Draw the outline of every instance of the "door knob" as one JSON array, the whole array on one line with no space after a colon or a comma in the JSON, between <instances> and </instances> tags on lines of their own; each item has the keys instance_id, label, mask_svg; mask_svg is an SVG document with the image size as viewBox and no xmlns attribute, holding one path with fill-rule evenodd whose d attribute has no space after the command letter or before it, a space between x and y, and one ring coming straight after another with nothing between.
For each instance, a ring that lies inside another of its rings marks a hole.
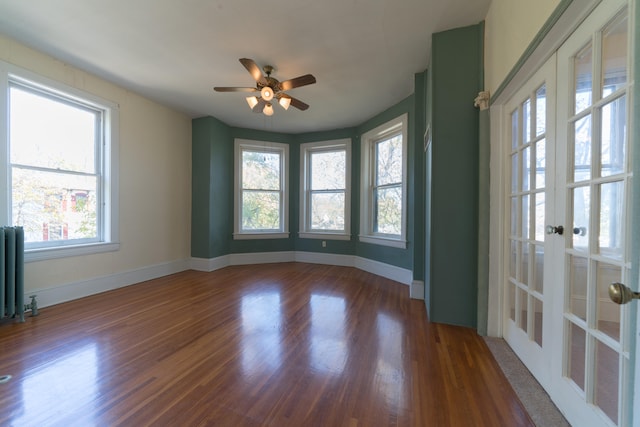
<instances>
[{"instance_id":1,"label":"door knob","mask_svg":"<svg viewBox=\"0 0 640 427\"><path fill-rule=\"evenodd\" d=\"M610 299L614 302L618 304L625 304L634 299L640 299L640 292L634 292L628 287L621 283L615 283L610 284L608 291Z\"/></svg>"},{"instance_id":2,"label":"door knob","mask_svg":"<svg viewBox=\"0 0 640 427\"><path fill-rule=\"evenodd\" d=\"M546 233L550 235L551 234L557 234L562 235L564 231L564 227L562 225L556 226L548 225L546 228Z\"/></svg>"},{"instance_id":3,"label":"door knob","mask_svg":"<svg viewBox=\"0 0 640 427\"><path fill-rule=\"evenodd\" d=\"M586 236L587 232L587 231L586 227L574 227L573 230L573 234L581 236Z\"/></svg>"}]
</instances>

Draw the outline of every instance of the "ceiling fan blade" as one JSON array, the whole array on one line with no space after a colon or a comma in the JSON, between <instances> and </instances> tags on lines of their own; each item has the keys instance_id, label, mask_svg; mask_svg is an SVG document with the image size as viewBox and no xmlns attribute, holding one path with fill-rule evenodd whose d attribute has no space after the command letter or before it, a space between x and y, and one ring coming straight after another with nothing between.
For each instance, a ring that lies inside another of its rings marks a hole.
<instances>
[{"instance_id":1,"label":"ceiling fan blade","mask_svg":"<svg viewBox=\"0 0 640 427\"><path fill-rule=\"evenodd\" d=\"M257 88L243 87L214 87L214 91L221 92L257 92L258 90Z\"/></svg>"},{"instance_id":2,"label":"ceiling fan blade","mask_svg":"<svg viewBox=\"0 0 640 427\"><path fill-rule=\"evenodd\" d=\"M279 83L278 88L279 90L284 91L295 88L316 83L316 78L310 74L305 74L307 75L300 76L296 78L284 81Z\"/></svg>"},{"instance_id":3,"label":"ceiling fan blade","mask_svg":"<svg viewBox=\"0 0 640 427\"><path fill-rule=\"evenodd\" d=\"M242 64L249 72L252 76L256 82L266 86L268 83L259 67L257 65L252 59L242 58L239 60Z\"/></svg>"},{"instance_id":4,"label":"ceiling fan blade","mask_svg":"<svg viewBox=\"0 0 640 427\"><path fill-rule=\"evenodd\" d=\"M253 107L252 111L258 113L262 113L267 103L263 98L258 98L258 103Z\"/></svg>"},{"instance_id":5,"label":"ceiling fan blade","mask_svg":"<svg viewBox=\"0 0 640 427\"><path fill-rule=\"evenodd\" d=\"M290 105L303 111L308 109L309 105L296 98L292 97L288 95L284 95L292 100Z\"/></svg>"}]
</instances>

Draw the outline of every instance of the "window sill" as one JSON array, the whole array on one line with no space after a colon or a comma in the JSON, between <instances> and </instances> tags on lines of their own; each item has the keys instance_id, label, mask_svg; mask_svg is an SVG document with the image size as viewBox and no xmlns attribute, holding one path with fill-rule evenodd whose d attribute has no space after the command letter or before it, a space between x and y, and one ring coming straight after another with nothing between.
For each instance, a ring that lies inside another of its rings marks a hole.
<instances>
[{"instance_id":1,"label":"window sill","mask_svg":"<svg viewBox=\"0 0 640 427\"><path fill-rule=\"evenodd\" d=\"M406 240L397 239L375 236L366 236L360 235L359 238L360 242L393 247L397 248L406 249L407 245Z\"/></svg>"},{"instance_id":2,"label":"window sill","mask_svg":"<svg viewBox=\"0 0 640 427\"><path fill-rule=\"evenodd\" d=\"M299 238L308 239L313 239L336 240L351 240L351 236L348 234L337 233L327 232L299 232Z\"/></svg>"},{"instance_id":3,"label":"window sill","mask_svg":"<svg viewBox=\"0 0 640 427\"><path fill-rule=\"evenodd\" d=\"M120 243L90 243L92 244L75 245L71 246L44 248L25 249L25 262L33 262L59 258L63 258L115 251L119 250Z\"/></svg>"},{"instance_id":4,"label":"window sill","mask_svg":"<svg viewBox=\"0 0 640 427\"><path fill-rule=\"evenodd\" d=\"M287 232L284 233L276 232L274 233L234 233L233 237L235 241L236 240L243 240L264 239L284 239L289 237L289 233Z\"/></svg>"}]
</instances>

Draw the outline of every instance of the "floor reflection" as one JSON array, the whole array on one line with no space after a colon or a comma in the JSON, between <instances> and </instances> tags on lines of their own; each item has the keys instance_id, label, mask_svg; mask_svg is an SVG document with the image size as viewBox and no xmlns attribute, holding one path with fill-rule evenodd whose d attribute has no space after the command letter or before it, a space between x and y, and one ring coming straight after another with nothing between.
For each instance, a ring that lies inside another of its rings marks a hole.
<instances>
[{"instance_id":1,"label":"floor reflection","mask_svg":"<svg viewBox=\"0 0 640 427\"><path fill-rule=\"evenodd\" d=\"M330 296L317 294L312 294L310 299L311 311L311 368L324 373L341 374L344 370L348 355L345 330L345 301L343 297Z\"/></svg>"},{"instance_id":2,"label":"floor reflection","mask_svg":"<svg viewBox=\"0 0 640 427\"><path fill-rule=\"evenodd\" d=\"M378 340L378 356L375 376L377 387L388 405L398 408L403 407L405 398L405 386L404 382L405 378L405 370L403 364L402 341L404 334L403 325L397 320L380 312L376 318L376 324Z\"/></svg>"},{"instance_id":3,"label":"floor reflection","mask_svg":"<svg viewBox=\"0 0 640 427\"><path fill-rule=\"evenodd\" d=\"M281 299L279 291L272 290L243 296L241 304L242 328L242 367L245 376L252 376L268 370L273 371L278 369L282 362L282 347L281 326L282 322L281 307Z\"/></svg>"},{"instance_id":4,"label":"floor reflection","mask_svg":"<svg viewBox=\"0 0 640 427\"><path fill-rule=\"evenodd\" d=\"M22 393L23 411L21 416L16 418L12 425L21 426L44 425L37 422L37 417L46 407L49 414L48 422L56 418L60 421L67 419L75 420L77 416L93 413L93 404L99 393L98 381L99 357L96 343L90 343L64 353L60 356L46 363L26 372L22 381ZM91 421L86 420L84 425L89 426ZM57 417L51 417L52 413L56 413Z\"/></svg>"}]
</instances>

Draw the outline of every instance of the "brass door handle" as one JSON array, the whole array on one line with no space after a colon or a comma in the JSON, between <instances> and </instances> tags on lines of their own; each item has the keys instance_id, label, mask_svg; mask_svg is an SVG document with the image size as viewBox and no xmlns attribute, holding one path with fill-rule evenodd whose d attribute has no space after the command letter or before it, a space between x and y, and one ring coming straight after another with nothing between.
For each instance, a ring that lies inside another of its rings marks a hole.
<instances>
[{"instance_id":1,"label":"brass door handle","mask_svg":"<svg viewBox=\"0 0 640 427\"><path fill-rule=\"evenodd\" d=\"M608 291L610 299L614 302L618 304L625 304L634 299L640 299L640 292L634 292L628 287L621 283L615 283L610 284Z\"/></svg>"}]
</instances>

